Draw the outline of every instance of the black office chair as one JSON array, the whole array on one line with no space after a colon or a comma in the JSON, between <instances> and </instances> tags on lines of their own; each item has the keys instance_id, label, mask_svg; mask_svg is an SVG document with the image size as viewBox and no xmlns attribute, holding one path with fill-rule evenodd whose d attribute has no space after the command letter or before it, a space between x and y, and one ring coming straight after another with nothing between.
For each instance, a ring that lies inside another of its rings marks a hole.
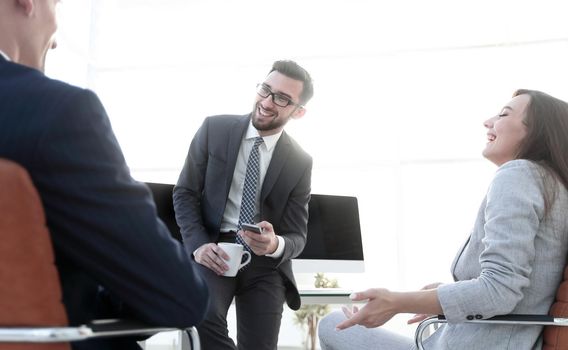
<instances>
[{"instance_id":1,"label":"black office chair","mask_svg":"<svg viewBox=\"0 0 568 350\"><path fill-rule=\"evenodd\" d=\"M49 232L47 228L43 209L40 198L26 170L17 164L7 160L0 159L0 262L0 350L49 350L70 350L69 342L96 338L122 336L149 336L158 332L178 330L174 328L150 326L137 321L123 320L96 320L81 326L69 327L62 298L58 272L54 263L54 255ZM187 330L191 349L200 349L199 337L196 329L192 327Z\"/></svg>"}]
</instances>

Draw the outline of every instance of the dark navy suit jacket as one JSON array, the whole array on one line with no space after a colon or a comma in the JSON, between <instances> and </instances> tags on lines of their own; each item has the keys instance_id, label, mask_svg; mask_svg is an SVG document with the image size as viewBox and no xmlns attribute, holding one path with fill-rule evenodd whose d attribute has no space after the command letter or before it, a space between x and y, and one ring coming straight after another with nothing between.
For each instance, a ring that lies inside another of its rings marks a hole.
<instances>
[{"instance_id":1,"label":"dark navy suit jacket","mask_svg":"<svg viewBox=\"0 0 568 350\"><path fill-rule=\"evenodd\" d=\"M221 222L229 192L241 141L250 123L250 116L223 115L206 118L193 140L184 166L174 192L174 202L177 220L180 227L187 253L191 256L194 250L204 244L218 241ZM294 310L300 307L300 299L291 267L291 259L299 255L305 247L307 234L308 204L310 198L312 158L284 131L276 146L261 189L260 198L260 220L266 220L272 224L276 233L285 239L285 249L282 256L278 259L269 258L284 278L287 304Z\"/></svg>"},{"instance_id":2,"label":"dark navy suit jacket","mask_svg":"<svg viewBox=\"0 0 568 350\"><path fill-rule=\"evenodd\" d=\"M63 299L71 324L80 324L100 317L122 317L135 318L152 324L181 327L195 325L202 319L208 303L208 290L191 261L178 243L173 240L165 226L157 217L155 208L148 188L132 179L104 108L94 93L46 77L39 71L7 61L0 56L0 157L15 161L27 169L40 195L46 214L47 224L52 236L57 265L62 283ZM121 349L138 348L135 342L123 339L109 341L73 343L73 349Z\"/></svg>"}]
</instances>

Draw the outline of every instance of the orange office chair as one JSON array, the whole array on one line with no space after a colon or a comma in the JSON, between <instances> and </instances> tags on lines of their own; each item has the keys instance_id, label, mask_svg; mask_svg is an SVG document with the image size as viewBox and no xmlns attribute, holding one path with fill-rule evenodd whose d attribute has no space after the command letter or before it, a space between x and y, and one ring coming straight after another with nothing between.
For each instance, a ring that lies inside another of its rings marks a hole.
<instances>
[{"instance_id":1,"label":"orange office chair","mask_svg":"<svg viewBox=\"0 0 568 350\"><path fill-rule=\"evenodd\" d=\"M563 280L557 290L556 299L552 306L548 315L518 315L512 314L485 319L466 321L466 323L507 324L532 325L537 325L544 326L543 333L543 350L568 350L568 266L564 270ZM437 315L424 320L418 325L415 335L415 341L419 350L424 349L422 342L424 333L429 326L447 322L443 315Z\"/></svg>"},{"instance_id":2,"label":"orange office chair","mask_svg":"<svg viewBox=\"0 0 568 350\"><path fill-rule=\"evenodd\" d=\"M100 337L135 335L151 335L159 332L177 330L171 328L150 326L137 322L125 320L99 320L77 327L69 327L62 298L58 272L54 263L54 254L40 198L26 170L17 164L0 158L0 343L0 350L70 350L70 342ZM200 349L199 338L196 328L192 327L188 330L190 349Z\"/></svg>"}]
</instances>

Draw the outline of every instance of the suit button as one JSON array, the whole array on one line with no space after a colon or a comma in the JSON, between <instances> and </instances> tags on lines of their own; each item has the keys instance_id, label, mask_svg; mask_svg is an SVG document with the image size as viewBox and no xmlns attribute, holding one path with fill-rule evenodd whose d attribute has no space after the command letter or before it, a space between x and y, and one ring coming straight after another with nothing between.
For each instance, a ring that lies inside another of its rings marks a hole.
<instances>
[{"instance_id":1,"label":"suit button","mask_svg":"<svg viewBox=\"0 0 568 350\"><path fill-rule=\"evenodd\" d=\"M483 317L483 316L478 314L474 316L476 317L474 318L478 319L482 319Z\"/></svg>"},{"instance_id":2,"label":"suit button","mask_svg":"<svg viewBox=\"0 0 568 350\"><path fill-rule=\"evenodd\" d=\"M474 318L474 316L473 315L469 315L465 318L468 320L473 320Z\"/></svg>"}]
</instances>

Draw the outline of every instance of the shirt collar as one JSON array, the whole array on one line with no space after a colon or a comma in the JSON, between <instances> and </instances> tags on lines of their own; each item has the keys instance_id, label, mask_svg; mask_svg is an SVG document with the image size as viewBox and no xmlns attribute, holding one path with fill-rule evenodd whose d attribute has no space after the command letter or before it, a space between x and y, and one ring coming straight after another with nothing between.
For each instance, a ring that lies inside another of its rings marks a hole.
<instances>
[{"instance_id":1,"label":"shirt collar","mask_svg":"<svg viewBox=\"0 0 568 350\"><path fill-rule=\"evenodd\" d=\"M5 54L1 49L0 52L0 56L4 57L7 61L11 61L11 60L7 54Z\"/></svg>"},{"instance_id":2,"label":"shirt collar","mask_svg":"<svg viewBox=\"0 0 568 350\"><path fill-rule=\"evenodd\" d=\"M268 151L275 147L276 144L281 136L283 131L281 129L281 131L273 135L267 136L262 137L265 145L266 145ZM258 137L260 137L260 136L257 129L252 125L252 121L251 121L246 132L245 137L246 140Z\"/></svg>"}]
</instances>

